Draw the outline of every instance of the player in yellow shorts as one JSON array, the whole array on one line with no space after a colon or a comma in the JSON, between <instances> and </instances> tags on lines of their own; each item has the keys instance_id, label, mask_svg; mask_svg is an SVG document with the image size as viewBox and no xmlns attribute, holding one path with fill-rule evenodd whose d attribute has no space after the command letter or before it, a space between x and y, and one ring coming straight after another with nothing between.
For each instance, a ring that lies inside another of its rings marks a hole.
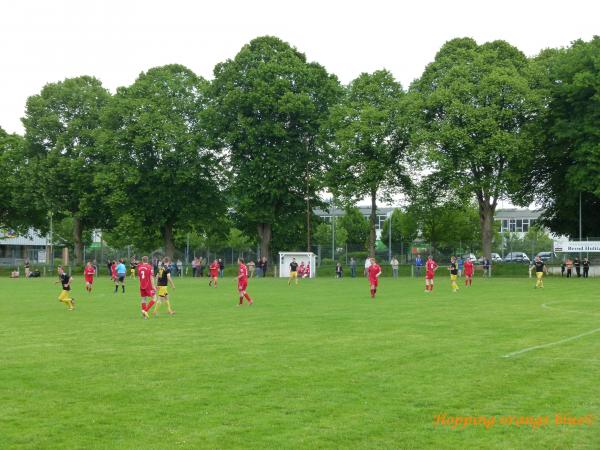
<instances>
[{"instance_id":1,"label":"player in yellow shorts","mask_svg":"<svg viewBox=\"0 0 600 450\"><path fill-rule=\"evenodd\" d=\"M65 272L61 265L58 268L58 274L59 280L54 283L61 283L62 290L58 297L59 301L66 304L69 311L74 310L74 299L70 295L70 288L72 280L72 277Z\"/></svg>"},{"instance_id":2,"label":"player in yellow shorts","mask_svg":"<svg viewBox=\"0 0 600 450\"><path fill-rule=\"evenodd\" d=\"M290 264L290 274L288 282L288 286L291 285L292 280L294 280L296 285L298 284L297 272L298 268L298 263L297 263L295 258L292 258L292 260Z\"/></svg>"},{"instance_id":3,"label":"player in yellow shorts","mask_svg":"<svg viewBox=\"0 0 600 450\"><path fill-rule=\"evenodd\" d=\"M156 284L158 288L157 297L158 295L158 300L155 308L153 312L153 316L157 316L159 308L163 303L167 304L168 312L171 315L175 314L171 307L168 291L168 285L169 283L174 290L175 287L171 277L169 265L170 265L170 260L167 256L163 260L163 265L159 268L157 276L157 280Z\"/></svg>"},{"instance_id":4,"label":"player in yellow shorts","mask_svg":"<svg viewBox=\"0 0 600 450\"><path fill-rule=\"evenodd\" d=\"M448 269L450 272L451 285L453 292L457 292L458 290L457 280L458 274L458 268L457 261L455 256L452 256L451 259Z\"/></svg>"},{"instance_id":5,"label":"player in yellow shorts","mask_svg":"<svg viewBox=\"0 0 600 450\"><path fill-rule=\"evenodd\" d=\"M543 282L543 278L544 274L547 270L545 264L541 259L539 256L536 256L534 261L534 265L536 276L536 283L535 288L542 288L544 287Z\"/></svg>"}]
</instances>

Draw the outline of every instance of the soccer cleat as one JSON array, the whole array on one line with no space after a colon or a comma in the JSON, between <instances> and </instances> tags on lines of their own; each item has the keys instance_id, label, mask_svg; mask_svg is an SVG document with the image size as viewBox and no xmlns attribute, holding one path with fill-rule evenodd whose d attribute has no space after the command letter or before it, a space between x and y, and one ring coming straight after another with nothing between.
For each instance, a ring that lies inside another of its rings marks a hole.
<instances>
[{"instance_id":1,"label":"soccer cleat","mask_svg":"<svg viewBox=\"0 0 600 450\"><path fill-rule=\"evenodd\" d=\"M146 319L150 319L149 318L147 311L146 311L142 309L141 312L143 319L148 320Z\"/></svg>"},{"instance_id":2,"label":"soccer cleat","mask_svg":"<svg viewBox=\"0 0 600 450\"><path fill-rule=\"evenodd\" d=\"M168 312L168 314L173 315L175 315L175 311L172 311Z\"/></svg>"}]
</instances>

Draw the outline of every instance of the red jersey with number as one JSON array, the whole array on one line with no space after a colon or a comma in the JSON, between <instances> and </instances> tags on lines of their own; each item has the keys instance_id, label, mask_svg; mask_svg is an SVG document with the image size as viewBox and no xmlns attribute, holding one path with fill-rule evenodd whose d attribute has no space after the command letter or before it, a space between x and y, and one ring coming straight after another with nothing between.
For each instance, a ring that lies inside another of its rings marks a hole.
<instances>
[{"instance_id":1,"label":"red jersey with number","mask_svg":"<svg viewBox=\"0 0 600 450\"><path fill-rule=\"evenodd\" d=\"M472 276L474 268L473 263L472 261L465 261L464 264L464 269L465 275L470 276Z\"/></svg>"},{"instance_id":2,"label":"red jersey with number","mask_svg":"<svg viewBox=\"0 0 600 450\"><path fill-rule=\"evenodd\" d=\"M426 278L432 279L434 277L435 271L438 266L433 260L428 260L425 265L426 269Z\"/></svg>"},{"instance_id":3,"label":"red jersey with number","mask_svg":"<svg viewBox=\"0 0 600 450\"><path fill-rule=\"evenodd\" d=\"M218 277L219 265L218 263L212 263L209 267L211 277Z\"/></svg>"},{"instance_id":4,"label":"red jersey with number","mask_svg":"<svg viewBox=\"0 0 600 450\"><path fill-rule=\"evenodd\" d=\"M139 281L141 290L146 290L148 291L152 289L152 282L153 270L151 265L147 263L140 263L137 268Z\"/></svg>"},{"instance_id":5,"label":"red jersey with number","mask_svg":"<svg viewBox=\"0 0 600 450\"><path fill-rule=\"evenodd\" d=\"M85 280L86 282L91 283L93 282L93 278L95 274L95 270L93 266L92 267L86 266L84 270L84 274Z\"/></svg>"}]
</instances>

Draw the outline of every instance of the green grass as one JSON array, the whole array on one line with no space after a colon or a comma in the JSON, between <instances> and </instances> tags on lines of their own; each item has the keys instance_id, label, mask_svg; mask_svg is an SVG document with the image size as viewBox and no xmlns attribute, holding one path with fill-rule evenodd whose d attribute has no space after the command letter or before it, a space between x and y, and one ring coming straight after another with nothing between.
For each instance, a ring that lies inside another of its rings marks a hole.
<instances>
[{"instance_id":1,"label":"green grass","mask_svg":"<svg viewBox=\"0 0 600 450\"><path fill-rule=\"evenodd\" d=\"M277 279L250 280L249 291L256 301L253 307L236 308L237 297L233 279L224 279L217 289L209 289L204 278L179 280L171 298L178 315L145 321L139 317L136 281L128 279L128 293L114 295L107 277L98 279L91 297L84 292L80 276L73 285L78 308L72 313L56 300L59 290L52 279L0 279L0 334L3 345L0 355L0 448L80 449L259 448L528 448L600 448L600 332L505 359L502 355L585 333L600 327L600 280L547 278L545 290L534 290L530 279L476 279L474 287L452 294L447 276L438 276L434 293L424 294L421 280L383 278L376 301L370 300L365 278L303 280L297 288ZM449 416L495 416L497 421L489 430L481 426L456 429L434 423L434 417L442 412ZM499 425L503 416L549 416L549 425L539 428ZM556 426L553 419L557 413L575 416L594 415L593 425Z\"/></svg>"}]
</instances>

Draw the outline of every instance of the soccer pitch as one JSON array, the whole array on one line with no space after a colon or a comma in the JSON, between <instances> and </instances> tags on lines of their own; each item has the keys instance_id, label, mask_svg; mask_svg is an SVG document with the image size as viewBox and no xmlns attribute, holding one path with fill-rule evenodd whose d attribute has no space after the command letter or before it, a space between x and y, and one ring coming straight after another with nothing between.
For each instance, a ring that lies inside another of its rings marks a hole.
<instances>
[{"instance_id":1,"label":"soccer pitch","mask_svg":"<svg viewBox=\"0 0 600 450\"><path fill-rule=\"evenodd\" d=\"M289 288L285 279L250 280L248 291L256 306L238 308L235 278L222 279L217 289L208 288L206 279L175 279L176 290L171 292L176 315L145 321L140 318L137 280L127 279L127 292L115 294L108 277L99 277L90 296L84 290L82 277L76 277L72 286L77 309L70 313L57 299L59 288L52 279L1 280L0 327L4 347L0 355L0 448L164 449L175 448L529 448L600 448L600 280L546 278L544 289L533 289L533 279L475 279L473 287L452 294L447 276L437 276L434 293L425 294L423 280L382 278L376 300L370 300L368 283L364 278L304 280ZM556 424L567 416L574 423Z\"/></svg>"}]
</instances>

